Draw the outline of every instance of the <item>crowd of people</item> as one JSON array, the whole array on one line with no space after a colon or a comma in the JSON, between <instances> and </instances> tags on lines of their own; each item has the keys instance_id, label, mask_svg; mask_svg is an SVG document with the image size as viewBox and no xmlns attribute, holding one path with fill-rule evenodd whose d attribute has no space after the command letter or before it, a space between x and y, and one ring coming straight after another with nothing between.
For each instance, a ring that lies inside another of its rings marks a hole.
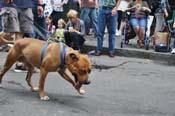
<instances>
[{"instance_id":1,"label":"crowd of people","mask_svg":"<svg viewBox=\"0 0 175 116\"><path fill-rule=\"evenodd\" d=\"M26 37L34 38L42 40L46 40L47 37L52 36L55 42L63 42L74 49L80 51L82 46L85 41L85 35L88 35L93 30L94 35L93 37L97 39L97 46L95 52L96 57L102 55L103 40L106 27L108 32L109 47L108 51L109 53L109 57L114 57L115 37L123 34L126 13L130 13L129 21L134 30L138 38L136 47L140 48L143 46L145 33L149 33L148 35L150 36L150 31L154 16L155 18L155 29L154 33L164 31L165 26L166 18L171 16L170 7L174 5L169 4L168 0L105 0L26 0L0 0L0 10L1 14L0 19L0 31L3 31L5 33L5 37L8 38L13 35L15 35L15 40L20 39ZM175 41L172 51L172 53L175 53ZM0 50L7 46L4 45L0 45ZM17 67L21 67L21 63L17 63ZM67 6L73 3L72 8ZM172 28L175 28L175 20L174 24Z\"/></svg>"}]
</instances>

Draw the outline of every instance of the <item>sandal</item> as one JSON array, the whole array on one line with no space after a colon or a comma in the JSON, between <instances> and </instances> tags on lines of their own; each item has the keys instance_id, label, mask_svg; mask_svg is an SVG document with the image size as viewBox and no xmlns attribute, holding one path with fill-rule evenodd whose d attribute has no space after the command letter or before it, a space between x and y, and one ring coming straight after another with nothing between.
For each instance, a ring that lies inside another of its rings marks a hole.
<instances>
[{"instance_id":1,"label":"sandal","mask_svg":"<svg viewBox=\"0 0 175 116\"><path fill-rule=\"evenodd\" d=\"M136 48L141 48L142 46L142 44L140 40L137 40Z\"/></svg>"}]
</instances>

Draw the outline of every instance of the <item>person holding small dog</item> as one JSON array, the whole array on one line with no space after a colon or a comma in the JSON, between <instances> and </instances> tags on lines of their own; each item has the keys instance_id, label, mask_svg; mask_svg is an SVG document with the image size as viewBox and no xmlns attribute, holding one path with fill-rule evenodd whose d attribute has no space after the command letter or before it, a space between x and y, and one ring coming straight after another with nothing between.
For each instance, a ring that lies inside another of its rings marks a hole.
<instances>
[{"instance_id":1,"label":"person holding small dog","mask_svg":"<svg viewBox=\"0 0 175 116\"><path fill-rule=\"evenodd\" d=\"M67 16L69 20L66 27L67 31L64 32L65 41L67 45L71 47L75 50L81 51L80 50L80 48L83 44L85 40L84 38L85 32L85 26L83 20L82 20L77 17L78 13L76 10L71 9L67 14Z\"/></svg>"}]
</instances>

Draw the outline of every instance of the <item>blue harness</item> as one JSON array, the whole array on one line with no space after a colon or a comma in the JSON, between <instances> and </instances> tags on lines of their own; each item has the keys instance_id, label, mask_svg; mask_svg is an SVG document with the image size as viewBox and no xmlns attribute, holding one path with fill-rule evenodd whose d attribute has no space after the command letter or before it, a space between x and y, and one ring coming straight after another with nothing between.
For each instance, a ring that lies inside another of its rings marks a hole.
<instances>
[{"instance_id":1,"label":"blue harness","mask_svg":"<svg viewBox=\"0 0 175 116\"><path fill-rule=\"evenodd\" d=\"M49 42L46 42L43 47L41 53L41 63L43 61L44 55L47 48L49 44Z\"/></svg>"},{"instance_id":2,"label":"blue harness","mask_svg":"<svg viewBox=\"0 0 175 116\"><path fill-rule=\"evenodd\" d=\"M59 44L60 42L60 58L61 62L60 67L62 70L65 66L65 62L66 54L69 48L70 47L66 47L64 50L64 55L63 52L63 44L60 40Z\"/></svg>"},{"instance_id":3,"label":"blue harness","mask_svg":"<svg viewBox=\"0 0 175 116\"><path fill-rule=\"evenodd\" d=\"M65 66L65 60L66 54L69 49L69 47L66 47L63 52L63 43L61 42L59 42L60 46L60 58L61 62L60 67L62 70ZM49 44L49 42L46 42L43 47L41 51L41 63L43 61L44 55ZM63 53L64 51L64 55Z\"/></svg>"}]
</instances>

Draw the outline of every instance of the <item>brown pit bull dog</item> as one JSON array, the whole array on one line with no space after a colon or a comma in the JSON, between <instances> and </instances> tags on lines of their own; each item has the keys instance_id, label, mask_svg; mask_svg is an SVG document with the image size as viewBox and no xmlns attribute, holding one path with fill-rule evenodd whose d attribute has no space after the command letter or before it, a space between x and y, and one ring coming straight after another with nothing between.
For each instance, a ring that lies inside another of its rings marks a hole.
<instances>
[{"instance_id":1,"label":"brown pit bull dog","mask_svg":"<svg viewBox=\"0 0 175 116\"><path fill-rule=\"evenodd\" d=\"M58 71L59 74L66 80L71 83L76 90L81 94L85 94L85 91L81 88L83 84L87 84L91 83L88 81L90 70L91 72L91 64L90 60L87 55L83 55L76 51L71 48L68 47L62 43L49 43L35 39L22 39L15 41L9 41L5 39L3 33L0 33L0 43L10 44L14 44L14 45L9 51L7 55L5 63L3 67L0 71L0 85L4 75L11 67L16 61L20 61L24 62L27 66L28 68L28 72L26 78L26 80L32 91L39 91L39 95L41 100L49 100L49 97L45 94L44 89L45 80L48 73L49 72L53 72ZM40 69L40 73L39 88L33 86L31 79L35 67L39 68ZM75 79L75 81L72 80L68 74L68 70L71 72Z\"/></svg>"}]
</instances>

